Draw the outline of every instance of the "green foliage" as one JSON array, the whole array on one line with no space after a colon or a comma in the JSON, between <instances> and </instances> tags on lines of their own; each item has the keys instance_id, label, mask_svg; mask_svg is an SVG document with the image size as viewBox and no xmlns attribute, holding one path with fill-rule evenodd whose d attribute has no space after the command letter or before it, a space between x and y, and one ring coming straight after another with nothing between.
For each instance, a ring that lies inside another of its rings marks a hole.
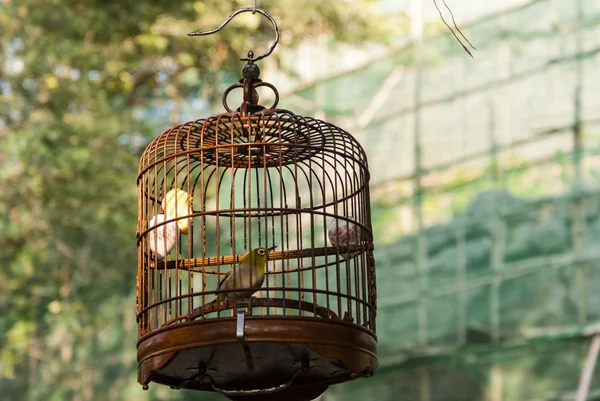
<instances>
[{"instance_id":1,"label":"green foliage","mask_svg":"<svg viewBox=\"0 0 600 401\"><path fill-rule=\"evenodd\" d=\"M136 340L135 301L136 252L135 247L137 158L141 143L125 146L123 138L156 136L157 130L132 114L132 110L157 95L174 100L196 97L217 99L223 78L230 83L238 77L241 64L237 58L255 44L258 53L274 35L266 19L248 15L235 20L217 35L200 38L187 38L188 31L214 28L242 2L204 1L176 1L8 0L0 10L0 64L4 70L0 78L0 259L0 380L3 400L103 400L190 399L198 395L155 387L145 394L136 382L135 347ZM258 5L276 16L283 34L278 52L314 35L324 35L348 43L382 39L388 30L380 17L374 17L373 2L265 0Z\"/></svg>"}]
</instances>

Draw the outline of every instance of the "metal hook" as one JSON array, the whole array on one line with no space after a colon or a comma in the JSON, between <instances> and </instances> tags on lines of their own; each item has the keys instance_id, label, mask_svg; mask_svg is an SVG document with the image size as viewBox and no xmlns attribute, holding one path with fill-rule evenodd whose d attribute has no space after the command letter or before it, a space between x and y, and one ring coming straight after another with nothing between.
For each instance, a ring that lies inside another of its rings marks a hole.
<instances>
[{"instance_id":1,"label":"metal hook","mask_svg":"<svg viewBox=\"0 0 600 401\"><path fill-rule=\"evenodd\" d=\"M275 31L275 38L272 44L268 50L263 54L259 56L255 57L251 56L245 58L241 58L238 60L252 62L260 60L270 55L276 46L279 40L279 32L277 24L275 20L268 13L261 9L252 7L249 7L236 10L220 24L217 28L210 30L199 32L196 31L188 33L188 36L203 36L212 34L217 32L230 22L233 18L239 14L247 12L252 12L253 14L257 12L261 14L267 18L272 24Z\"/></svg>"}]
</instances>

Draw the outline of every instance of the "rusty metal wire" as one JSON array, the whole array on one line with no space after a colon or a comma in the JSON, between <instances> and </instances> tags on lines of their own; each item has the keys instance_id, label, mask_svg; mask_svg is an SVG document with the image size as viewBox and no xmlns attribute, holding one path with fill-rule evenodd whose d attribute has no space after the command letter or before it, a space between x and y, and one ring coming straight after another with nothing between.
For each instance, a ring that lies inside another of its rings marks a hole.
<instances>
[{"instance_id":1,"label":"rusty metal wire","mask_svg":"<svg viewBox=\"0 0 600 401\"><path fill-rule=\"evenodd\" d=\"M256 57L250 56L246 58L240 58L241 61L258 61L270 55L278 44L279 40L279 30L276 22L274 18L262 9L256 8L256 2L253 2L252 7L243 8L235 11L229 16L216 28L204 31L196 31L188 33L188 36L203 36L213 34L219 31L238 15L243 13L250 12L253 14L258 13L266 17L271 23L275 33L275 37L273 42L266 52L261 55Z\"/></svg>"}]
</instances>

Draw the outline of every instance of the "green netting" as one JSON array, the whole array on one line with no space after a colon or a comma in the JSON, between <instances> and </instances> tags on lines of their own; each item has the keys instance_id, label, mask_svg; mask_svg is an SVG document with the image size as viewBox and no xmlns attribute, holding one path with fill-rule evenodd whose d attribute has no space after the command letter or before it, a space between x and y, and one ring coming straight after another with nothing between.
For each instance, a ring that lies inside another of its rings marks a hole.
<instances>
[{"instance_id":1,"label":"green netting","mask_svg":"<svg viewBox=\"0 0 600 401\"><path fill-rule=\"evenodd\" d=\"M464 54L449 32L424 39L419 45L424 59L420 69L413 65L415 46L398 49L360 69L319 81L284 98L284 106L313 116L317 109L326 111L322 117L345 128L359 139L369 155L378 278L378 327L380 366L374 377L334 387L323 396L323 400L482 400L501 401L573 399L591 339L585 332L600 321L600 95L600 0L535 0L513 9L505 10L464 27L463 32L478 48L473 60ZM597 365L588 399L600 399L600 369Z\"/></svg>"},{"instance_id":2,"label":"green netting","mask_svg":"<svg viewBox=\"0 0 600 401\"><path fill-rule=\"evenodd\" d=\"M458 400L508 400L515 401L538 400L554 401L572 399L577 387L577 377L573 374L572 367L578 365L586 356L588 344L581 342L572 341L553 343L537 342L504 350L503 354L470 353L447 359L445 363L414 365L401 369L382 368L369 380L358 380L329 391L323 398L329 401L342 401L355 399L388 401L407 400L451 401ZM600 400L600 391L592 390L588 395L588 400ZM594 374L597 378L600 370L598 366ZM535 353L535 358L530 354Z\"/></svg>"},{"instance_id":3,"label":"green netting","mask_svg":"<svg viewBox=\"0 0 600 401\"><path fill-rule=\"evenodd\" d=\"M582 364L591 341L583 335L584 330L600 320L600 193L593 192L529 201L513 198L502 190L481 193L453 222L439 225L399 238L396 242L377 248L379 305L378 330L381 368L373 378L336 387L327 394L325 400L477 400L490 399L497 400L570 399L577 387ZM600 398L600 382L596 373L591 393Z\"/></svg>"}]
</instances>

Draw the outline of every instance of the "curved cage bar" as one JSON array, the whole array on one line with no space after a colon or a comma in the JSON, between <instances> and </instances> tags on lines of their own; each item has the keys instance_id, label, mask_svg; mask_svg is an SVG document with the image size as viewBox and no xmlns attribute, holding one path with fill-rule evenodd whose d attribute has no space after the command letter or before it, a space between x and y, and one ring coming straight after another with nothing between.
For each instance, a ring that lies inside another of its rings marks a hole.
<instances>
[{"instance_id":1,"label":"curved cage bar","mask_svg":"<svg viewBox=\"0 0 600 401\"><path fill-rule=\"evenodd\" d=\"M138 176L139 214L137 231L138 257L137 300L139 381L146 386L150 381L193 389L219 391L235 400L230 391L251 391L247 387L273 388L285 393L285 388L324 389L330 384L369 374L376 368L375 343L376 291L369 195L369 174L365 151L349 133L329 123L281 109L267 109L254 105L230 112L176 126L151 141L141 157ZM274 248L266 257L265 278L258 287L235 282L232 288L219 287L221 280L255 248ZM255 355L272 355L279 362L257 359ZM229 357L214 360L216 353Z\"/></svg>"}]
</instances>

